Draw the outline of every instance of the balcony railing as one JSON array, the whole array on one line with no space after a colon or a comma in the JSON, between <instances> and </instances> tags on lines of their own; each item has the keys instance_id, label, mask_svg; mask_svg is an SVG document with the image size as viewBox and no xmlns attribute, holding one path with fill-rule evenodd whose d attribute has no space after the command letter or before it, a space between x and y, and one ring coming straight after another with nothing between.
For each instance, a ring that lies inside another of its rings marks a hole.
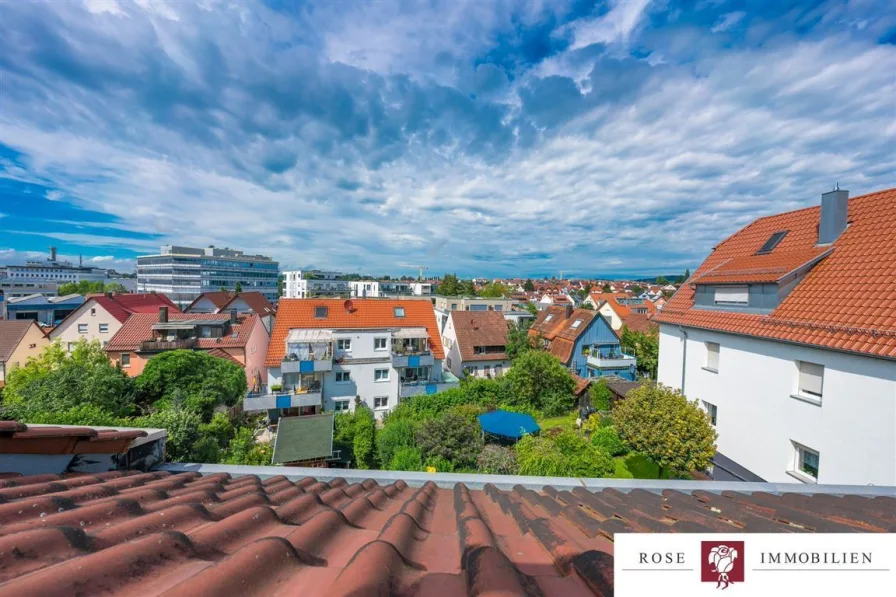
<instances>
[{"instance_id":1,"label":"balcony railing","mask_svg":"<svg viewBox=\"0 0 896 597\"><path fill-rule=\"evenodd\" d=\"M400 380L400 397L403 398L423 394L433 394L445 391L459 386L459 379L449 372L444 371L442 380L438 381L428 380Z\"/></svg>"},{"instance_id":2,"label":"balcony railing","mask_svg":"<svg viewBox=\"0 0 896 597\"><path fill-rule=\"evenodd\" d=\"M598 353L592 354L587 356L587 365L600 369L613 368L625 368L635 366L637 362L636 356L626 354L618 351L605 354Z\"/></svg>"},{"instance_id":3,"label":"balcony railing","mask_svg":"<svg viewBox=\"0 0 896 597\"><path fill-rule=\"evenodd\" d=\"M243 411L248 412L300 407L322 406L321 384L317 382L303 387L275 390L271 390L265 386L254 392L248 392L244 400Z\"/></svg>"},{"instance_id":4,"label":"balcony railing","mask_svg":"<svg viewBox=\"0 0 896 597\"><path fill-rule=\"evenodd\" d=\"M147 352L177 350L180 349L193 349L195 345L195 338L186 338L188 339L166 340L155 340L143 341L141 344L141 351Z\"/></svg>"},{"instance_id":5,"label":"balcony railing","mask_svg":"<svg viewBox=\"0 0 896 597\"><path fill-rule=\"evenodd\" d=\"M428 350L422 352L407 354L399 354L393 351L391 358L393 368L421 367L432 366L435 362L432 353Z\"/></svg>"}]
</instances>

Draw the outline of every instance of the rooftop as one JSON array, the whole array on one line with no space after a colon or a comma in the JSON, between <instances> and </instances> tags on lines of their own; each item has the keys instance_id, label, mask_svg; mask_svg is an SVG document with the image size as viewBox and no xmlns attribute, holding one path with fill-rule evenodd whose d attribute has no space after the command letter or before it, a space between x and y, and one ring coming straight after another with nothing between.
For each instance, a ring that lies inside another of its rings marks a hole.
<instances>
[{"instance_id":1,"label":"rooftop","mask_svg":"<svg viewBox=\"0 0 896 597\"><path fill-rule=\"evenodd\" d=\"M620 532L884 532L896 528L894 488L786 485L797 493L781 493L781 486L757 484L561 479L266 467L174 465L151 473L113 472L94 475L11 477L0 480L0 587L4 596L85 594L247 597L301 594L305 596L428 595L537 595L570 597L613 594L613 537Z\"/></svg>"},{"instance_id":2,"label":"rooftop","mask_svg":"<svg viewBox=\"0 0 896 597\"><path fill-rule=\"evenodd\" d=\"M30 320L4 320L0 319L0 363L4 363L9 360L13 353L32 325L36 326L40 329L36 321Z\"/></svg>"},{"instance_id":3,"label":"rooftop","mask_svg":"<svg viewBox=\"0 0 896 597\"><path fill-rule=\"evenodd\" d=\"M138 313L157 313L160 306L167 306L170 313L179 313L180 309L164 294L150 293L127 294L123 293L89 295L87 302L94 301L119 321L124 323L131 314Z\"/></svg>"},{"instance_id":4,"label":"rooftop","mask_svg":"<svg viewBox=\"0 0 896 597\"><path fill-rule=\"evenodd\" d=\"M157 314L137 313L130 316L121 328L109 341L103 350L116 352L121 351L137 351L141 346L142 342L153 339L153 327L159 323ZM216 348L231 348L244 347L258 318L257 314L240 317L221 338L197 338L195 344L195 348L203 350L210 350ZM168 313L168 327L176 327L179 323L188 326L198 325L203 323L212 324L220 323L225 325L230 319L230 314L198 314Z\"/></svg>"},{"instance_id":5,"label":"rooftop","mask_svg":"<svg viewBox=\"0 0 896 597\"><path fill-rule=\"evenodd\" d=\"M458 347L462 361L506 360L506 352L476 353L476 347L506 347L508 328L508 322L501 311L453 311L449 313L456 333Z\"/></svg>"}]
</instances>

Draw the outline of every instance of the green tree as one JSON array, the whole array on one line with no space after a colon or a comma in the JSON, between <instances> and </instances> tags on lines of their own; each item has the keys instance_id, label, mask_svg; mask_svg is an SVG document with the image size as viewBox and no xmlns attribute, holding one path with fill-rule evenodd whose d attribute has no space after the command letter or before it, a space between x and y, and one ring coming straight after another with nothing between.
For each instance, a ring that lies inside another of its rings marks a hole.
<instances>
[{"instance_id":1,"label":"green tree","mask_svg":"<svg viewBox=\"0 0 896 597\"><path fill-rule=\"evenodd\" d=\"M376 467L376 423L372 412L367 408L358 407L354 413L353 454L355 460L355 464L358 469L371 469Z\"/></svg>"},{"instance_id":2,"label":"green tree","mask_svg":"<svg viewBox=\"0 0 896 597\"><path fill-rule=\"evenodd\" d=\"M591 383L589 390L591 406L601 412L606 412L610 410L611 406L612 393L609 388L605 379L601 378Z\"/></svg>"},{"instance_id":3,"label":"green tree","mask_svg":"<svg viewBox=\"0 0 896 597\"><path fill-rule=\"evenodd\" d=\"M200 351L176 350L162 353L149 360L143 372L136 380L138 395L141 402L163 408L171 403L176 391L181 392L185 398L185 406L192 411L201 414L205 421L210 420L214 408L220 405L235 406L245 394L247 386L244 370L237 364L225 359L221 359Z\"/></svg>"},{"instance_id":4,"label":"green tree","mask_svg":"<svg viewBox=\"0 0 896 597\"><path fill-rule=\"evenodd\" d=\"M273 448L268 444L255 442L254 433L252 429L248 427L241 427L236 433L233 439L231 440L223 459L223 463L228 464L249 465L262 466L271 464L273 453Z\"/></svg>"},{"instance_id":5,"label":"green tree","mask_svg":"<svg viewBox=\"0 0 896 597\"><path fill-rule=\"evenodd\" d=\"M611 293L612 291L611 285L607 283L602 286L602 292L605 293Z\"/></svg>"},{"instance_id":6,"label":"green tree","mask_svg":"<svg viewBox=\"0 0 896 597\"><path fill-rule=\"evenodd\" d=\"M527 279L524 283L523 285L523 289L528 292L533 292L535 289L534 283L531 279Z\"/></svg>"},{"instance_id":7,"label":"green tree","mask_svg":"<svg viewBox=\"0 0 896 597\"><path fill-rule=\"evenodd\" d=\"M493 282L488 284L482 288L478 294L479 296L489 298L499 298L504 297L510 294L508 287L501 283L497 282Z\"/></svg>"},{"instance_id":8,"label":"green tree","mask_svg":"<svg viewBox=\"0 0 896 597\"><path fill-rule=\"evenodd\" d=\"M419 428L416 435L417 444L426 460L433 458L441 458L451 462L454 468L475 467L478 456L482 449L483 441L480 427L476 419L454 411L450 411L437 418L424 421Z\"/></svg>"},{"instance_id":9,"label":"green tree","mask_svg":"<svg viewBox=\"0 0 896 597\"><path fill-rule=\"evenodd\" d=\"M422 454L419 448L408 446L404 446L397 449L386 467L388 470L407 471L423 471L422 460Z\"/></svg>"},{"instance_id":10,"label":"green tree","mask_svg":"<svg viewBox=\"0 0 896 597\"><path fill-rule=\"evenodd\" d=\"M655 281L657 285L665 285L669 284L669 281L666 277L662 276L658 276Z\"/></svg>"},{"instance_id":11,"label":"green tree","mask_svg":"<svg viewBox=\"0 0 896 597\"><path fill-rule=\"evenodd\" d=\"M237 281L234 289L236 293L239 293L243 291L241 282L239 281Z\"/></svg>"},{"instance_id":12,"label":"green tree","mask_svg":"<svg viewBox=\"0 0 896 597\"><path fill-rule=\"evenodd\" d=\"M602 449L593 445L582 436L572 431L565 431L553 437L546 435L535 436L529 435L522 438L514 447L519 465L519 475L595 478L606 477L614 471L614 464L608 453Z\"/></svg>"},{"instance_id":13,"label":"green tree","mask_svg":"<svg viewBox=\"0 0 896 597\"><path fill-rule=\"evenodd\" d=\"M584 302L578 307L586 310L594 310L594 306L590 303Z\"/></svg>"},{"instance_id":14,"label":"green tree","mask_svg":"<svg viewBox=\"0 0 896 597\"><path fill-rule=\"evenodd\" d=\"M122 285L117 283L105 283L101 281L83 281L66 283L58 286L57 292L61 297L70 294L94 294L106 292L112 292L123 293L127 292L126 288Z\"/></svg>"},{"instance_id":15,"label":"green tree","mask_svg":"<svg viewBox=\"0 0 896 597\"><path fill-rule=\"evenodd\" d=\"M474 282L471 280L465 280L460 283L460 294L464 296L476 296L476 291Z\"/></svg>"},{"instance_id":16,"label":"green tree","mask_svg":"<svg viewBox=\"0 0 896 597\"><path fill-rule=\"evenodd\" d=\"M528 335L528 331L522 323L520 322L510 326L508 330L505 351L509 359L513 361L523 353L534 348Z\"/></svg>"},{"instance_id":17,"label":"green tree","mask_svg":"<svg viewBox=\"0 0 896 597\"><path fill-rule=\"evenodd\" d=\"M525 352L518 357L511 368L504 376L510 388L511 404L538 409L542 409L546 399L553 395L572 395L575 386L575 382L570 372L556 357L549 353L537 350L531 350Z\"/></svg>"},{"instance_id":18,"label":"green tree","mask_svg":"<svg viewBox=\"0 0 896 597\"><path fill-rule=\"evenodd\" d=\"M621 439L635 450L646 455L659 465L661 478L665 469L678 475L707 469L715 453L717 434L705 412L694 402L687 399L680 391L663 386L646 384L628 393L626 398L615 405L612 416Z\"/></svg>"},{"instance_id":19,"label":"green tree","mask_svg":"<svg viewBox=\"0 0 896 597\"><path fill-rule=\"evenodd\" d=\"M382 467L389 468L396 453L403 448L413 448L416 444L415 437L416 425L413 420L405 418L387 421L383 428L376 433L377 454Z\"/></svg>"},{"instance_id":20,"label":"green tree","mask_svg":"<svg viewBox=\"0 0 896 597\"><path fill-rule=\"evenodd\" d=\"M438 286L438 294L446 296L457 296L461 292L459 280L455 274L446 274L443 277Z\"/></svg>"},{"instance_id":21,"label":"green tree","mask_svg":"<svg viewBox=\"0 0 896 597\"><path fill-rule=\"evenodd\" d=\"M628 289L636 296L640 295L644 290L641 286L637 285L632 286Z\"/></svg>"},{"instance_id":22,"label":"green tree","mask_svg":"<svg viewBox=\"0 0 896 597\"><path fill-rule=\"evenodd\" d=\"M161 428L167 430L166 450L167 460L175 462L194 462L196 456L194 452L196 445L200 438L199 428L202 423L201 417L197 413L176 407L155 412L147 416L141 417L133 421L135 427L150 428Z\"/></svg>"},{"instance_id":23,"label":"green tree","mask_svg":"<svg viewBox=\"0 0 896 597\"><path fill-rule=\"evenodd\" d=\"M538 316L538 310L537 305L531 302L527 302L524 306L525 309L532 315L536 317Z\"/></svg>"},{"instance_id":24,"label":"green tree","mask_svg":"<svg viewBox=\"0 0 896 597\"><path fill-rule=\"evenodd\" d=\"M621 346L627 352L634 354L637 358L637 369L640 374L652 379L656 378L658 365L659 343L658 332L655 327L647 332L631 331L627 326L623 326L621 337Z\"/></svg>"}]
</instances>

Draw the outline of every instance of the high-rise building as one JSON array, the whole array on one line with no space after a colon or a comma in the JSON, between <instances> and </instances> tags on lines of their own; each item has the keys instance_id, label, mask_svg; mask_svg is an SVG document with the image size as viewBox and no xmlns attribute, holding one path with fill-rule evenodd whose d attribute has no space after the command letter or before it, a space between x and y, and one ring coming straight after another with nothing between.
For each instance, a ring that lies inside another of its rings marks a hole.
<instances>
[{"instance_id":1,"label":"high-rise building","mask_svg":"<svg viewBox=\"0 0 896 597\"><path fill-rule=\"evenodd\" d=\"M269 257L261 255L246 255L241 251L217 247L197 248L163 245L160 254L139 257L137 261L138 292L156 292L165 294L182 309L186 307L202 293L221 290L235 291L238 283L242 291L258 291L274 304L278 299L278 263Z\"/></svg>"}]
</instances>

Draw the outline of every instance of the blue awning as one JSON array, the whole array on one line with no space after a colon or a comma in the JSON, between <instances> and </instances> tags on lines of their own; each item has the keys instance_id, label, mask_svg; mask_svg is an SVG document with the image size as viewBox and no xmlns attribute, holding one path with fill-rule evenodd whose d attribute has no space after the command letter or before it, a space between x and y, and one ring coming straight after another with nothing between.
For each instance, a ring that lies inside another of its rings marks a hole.
<instances>
[{"instance_id":1,"label":"blue awning","mask_svg":"<svg viewBox=\"0 0 896 597\"><path fill-rule=\"evenodd\" d=\"M478 419L483 431L492 435L514 439L519 439L525 435L540 431L540 427L530 415L499 410L478 415Z\"/></svg>"}]
</instances>

